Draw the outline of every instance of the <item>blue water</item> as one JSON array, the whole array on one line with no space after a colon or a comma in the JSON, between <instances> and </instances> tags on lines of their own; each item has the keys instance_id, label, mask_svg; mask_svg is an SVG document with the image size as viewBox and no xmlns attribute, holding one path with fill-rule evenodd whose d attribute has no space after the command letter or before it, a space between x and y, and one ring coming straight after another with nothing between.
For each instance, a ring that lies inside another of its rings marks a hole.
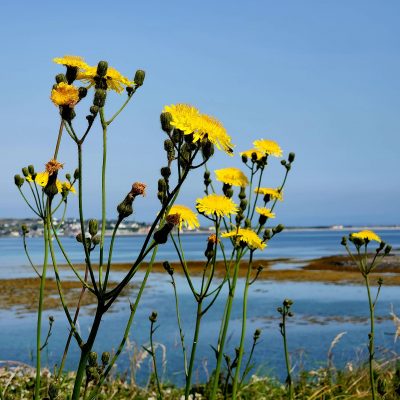
<instances>
[{"instance_id":1,"label":"blue water","mask_svg":"<svg viewBox=\"0 0 400 400\"><path fill-rule=\"evenodd\" d=\"M261 328L263 333L255 355L254 364L261 368L260 372L266 371L284 379L283 350L278 326L279 321L276 309L285 297L294 299L293 310L295 314L288 324L289 346L296 372L302 364L305 368L315 368L326 363L329 346L334 337L341 332L347 332L334 349L334 362L341 368L348 362L366 360L367 349L368 319L367 295L363 286L325 284L317 283L284 283L257 281L251 288L248 310L249 316L246 349L250 347L253 333L256 328ZM183 383L183 364L177 327L172 288L168 274L153 273L150 278L129 337L139 350L148 342L149 328L148 315L155 309L159 316L155 340L166 346L167 373L165 377L179 384ZM294 258L300 260L341 253L340 239L346 231L304 231L300 232L285 232L271 242L268 248L258 257L267 258ZM35 347L35 315L7 310L0 311L0 360L17 360L33 364L32 354ZM210 345L215 345L226 295L223 291L219 300L204 318L198 346L195 379L202 382L212 370L216 362ZM383 286L375 313L384 320L377 322L377 355L382 348L399 352L399 342L394 342L395 329L389 314L392 306L396 314L400 314L400 288ZM96 345L96 351L112 351L117 347L129 314L129 300L125 296L104 318ZM22 251L21 238L1 238L0 243L0 277L26 276L31 273ZM191 348L196 304L183 276L176 276L183 325L187 347ZM51 314L55 317L54 331L44 355L44 359L50 367L59 362L68 330L62 311L45 312L45 318ZM232 356L239 341L241 317L240 305L243 288L241 281L237 290L226 351ZM143 237L118 237L115 254L115 261L132 261ZM183 239L187 259L202 259L207 235L186 235ZM400 248L400 231L387 230L378 232L384 240L392 244L394 248ZM79 327L83 336L87 335L91 323L93 310L89 307L83 311ZM73 239L65 238L65 245L73 261L81 261L80 247ZM175 260L176 256L171 245L167 244L159 249L158 260ZM41 238L29 239L29 245L34 259L39 262L41 257ZM149 364L147 358L137 371L138 381L144 383L148 376ZM79 351L73 344L67 363L67 368L75 368ZM129 366L129 352L125 351L118 362L118 371L125 371ZM137 289L133 285L129 293L129 299L134 300ZM133 283L140 283L142 277L140 273L134 278ZM112 279L118 279L122 273L116 273ZM194 278L195 286L200 284L199 278ZM159 349L157 354L160 360L163 352Z\"/></svg>"}]
</instances>

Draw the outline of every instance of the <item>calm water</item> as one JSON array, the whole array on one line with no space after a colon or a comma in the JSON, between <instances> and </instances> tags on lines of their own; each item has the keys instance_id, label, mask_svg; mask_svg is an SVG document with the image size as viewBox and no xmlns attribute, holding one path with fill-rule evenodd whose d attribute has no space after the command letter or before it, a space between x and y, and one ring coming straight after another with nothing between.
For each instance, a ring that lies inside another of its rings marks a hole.
<instances>
[{"instance_id":1,"label":"calm water","mask_svg":"<svg viewBox=\"0 0 400 400\"><path fill-rule=\"evenodd\" d=\"M349 361L366 360L366 350L368 327L367 299L364 287L313 283L280 283L260 281L252 285L249 303L248 348L255 328L262 328L263 334L255 355L255 364L282 378L283 374L282 342L279 332L276 308L286 296L296 301L293 307L295 315L289 322L289 345L297 371L301 365L314 368L326 363L327 353L331 341L339 332L347 332L335 349L334 360L340 367ZM153 309L159 313L159 327L154 339L166 346L166 353L168 377L177 383L183 382L183 367L171 285L167 274L154 273L150 278L130 335L132 341L140 348L147 343L149 331L148 316ZM346 231L304 231L300 232L283 232L259 257L265 258L294 258L300 260L341 253L340 239ZM35 315L3 310L0 315L0 360L17 360L32 363L32 353L35 347ZM203 380L212 369L215 361L210 346L216 343L224 302L218 300L212 309L204 318L198 349L198 369L194 379ZM394 342L395 329L389 314L392 306L396 314L400 314L400 287L384 287L375 313L384 319L377 324L377 346L399 352L399 344ZM118 344L129 313L129 303L127 298L120 301L104 319L96 347L99 352L113 350ZM15 238L1 238L0 243L0 278L27 276L31 274L23 253L21 239ZM176 276L187 347L191 345L190 339L193 333L195 303L184 278ZM52 312L56 319L54 331L44 358L50 367L58 362L68 330L63 313ZM229 340L226 349L232 356L239 341L240 327L242 282L240 282L233 311ZM131 261L143 238L137 236L118 238L115 261ZM202 259L207 235L188 235L183 238L187 259ZM400 246L400 231L387 230L377 232L397 250ZM64 243L74 261L81 261L80 248L74 239L66 238ZM86 308L80 320L80 329L83 335L87 334L92 318L92 309ZM32 257L39 262L41 258L41 238L34 238L29 241ZM160 248L158 255L160 261L177 259L172 247L168 244ZM146 359L137 373L139 381L145 382L150 366ZM126 351L117 363L120 371L127 370L129 363L129 355ZM78 349L73 347L66 367L74 369L78 356ZM138 273L133 282L140 282L142 276ZM129 294L130 299L135 299L135 288ZM120 272L112 277L118 280ZM195 284L201 283L195 278Z\"/></svg>"}]
</instances>

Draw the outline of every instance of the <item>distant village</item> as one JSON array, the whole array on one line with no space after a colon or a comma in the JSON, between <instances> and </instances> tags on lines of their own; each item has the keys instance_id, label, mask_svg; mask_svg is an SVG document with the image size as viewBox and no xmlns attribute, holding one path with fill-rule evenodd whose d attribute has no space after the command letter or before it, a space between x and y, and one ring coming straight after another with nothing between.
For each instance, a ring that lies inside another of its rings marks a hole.
<instances>
[{"instance_id":1,"label":"distant village","mask_svg":"<svg viewBox=\"0 0 400 400\"><path fill-rule=\"evenodd\" d=\"M24 223L29 229L28 236L33 237L43 236L43 222L39 219L9 219L0 219L0 237L16 237L21 236L21 227ZM137 234L147 234L150 228L149 224L142 222L130 221L128 220L121 223L118 229L117 234L120 236L125 236ZM59 225L58 230L59 235L74 237L80 232L80 224L79 219L71 218L66 220L61 224L59 224L60 220L54 219L55 226ZM108 220L106 223L106 235L110 237L117 221L115 220ZM210 230L206 227L201 229L191 230L184 230L187 232L207 232Z\"/></svg>"}]
</instances>

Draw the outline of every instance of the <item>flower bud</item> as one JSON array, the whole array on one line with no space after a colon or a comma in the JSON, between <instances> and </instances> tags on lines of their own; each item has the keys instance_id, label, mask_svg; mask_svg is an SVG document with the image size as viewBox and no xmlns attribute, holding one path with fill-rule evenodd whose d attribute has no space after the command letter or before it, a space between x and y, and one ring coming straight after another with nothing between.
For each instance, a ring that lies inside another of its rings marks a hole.
<instances>
[{"instance_id":1,"label":"flower bud","mask_svg":"<svg viewBox=\"0 0 400 400\"><path fill-rule=\"evenodd\" d=\"M241 157L243 163L247 163L248 159L247 155L243 154Z\"/></svg>"},{"instance_id":2,"label":"flower bud","mask_svg":"<svg viewBox=\"0 0 400 400\"><path fill-rule=\"evenodd\" d=\"M277 226L272 229L272 231L274 235L279 233L283 231L284 229L284 225L280 224L277 225Z\"/></svg>"},{"instance_id":3,"label":"flower bud","mask_svg":"<svg viewBox=\"0 0 400 400\"><path fill-rule=\"evenodd\" d=\"M204 179L206 180L210 178L210 172L209 171L205 171L204 174Z\"/></svg>"},{"instance_id":4,"label":"flower bud","mask_svg":"<svg viewBox=\"0 0 400 400\"><path fill-rule=\"evenodd\" d=\"M392 248L392 246L390 245L386 245L384 252L385 255L387 255L391 252Z\"/></svg>"},{"instance_id":5,"label":"flower bud","mask_svg":"<svg viewBox=\"0 0 400 400\"><path fill-rule=\"evenodd\" d=\"M160 192L165 193L167 189L167 185L165 179L159 179L158 182L158 192Z\"/></svg>"},{"instance_id":6,"label":"flower bud","mask_svg":"<svg viewBox=\"0 0 400 400\"><path fill-rule=\"evenodd\" d=\"M383 282L383 278L379 277L377 282L379 286L382 286Z\"/></svg>"},{"instance_id":7,"label":"flower bud","mask_svg":"<svg viewBox=\"0 0 400 400\"><path fill-rule=\"evenodd\" d=\"M279 313L282 313L283 311L282 307L278 307L277 310Z\"/></svg>"},{"instance_id":8,"label":"flower bud","mask_svg":"<svg viewBox=\"0 0 400 400\"><path fill-rule=\"evenodd\" d=\"M242 211L245 211L247 207L248 202L246 201L248 200L242 200L241 199L240 204L239 206Z\"/></svg>"},{"instance_id":9,"label":"flower bud","mask_svg":"<svg viewBox=\"0 0 400 400\"><path fill-rule=\"evenodd\" d=\"M281 160L281 162L280 162L282 166L286 166L287 165L287 161L285 160Z\"/></svg>"},{"instance_id":10,"label":"flower bud","mask_svg":"<svg viewBox=\"0 0 400 400\"><path fill-rule=\"evenodd\" d=\"M267 216L260 214L259 219L259 225L261 226L265 225L265 222L266 224L268 218L267 217Z\"/></svg>"},{"instance_id":11,"label":"flower bud","mask_svg":"<svg viewBox=\"0 0 400 400\"><path fill-rule=\"evenodd\" d=\"M97 75L101 77L105 77L107 73L108 66L108 62L106 61L100 61L97 66Z\"/></svg>"},{"instance_id":12,"label":"flower bud","mask_svg":"<svg viewBox=\"0 0 400 400\"><path fill-rule=\"evenodd\" d=\"M245 187L241 187L240 189L239 198L240 200L244 200L246 197L246 192Z\"/></svg>"},{"instance_id":13,"label":"flower bud","mask_svg":"<svg viewBox=\"0 0 400 400\"><path fill-rule=\"evenodd\" d=\"M214 247L218 240L215 234L208 236L207 245L207 247L204 254L208 261L212 259L214 256Z\"/></svg>"},{"instance_id":14,"label":"flower bud","mask_svg":"<svg viewBox=\"0 0 400 400\"><path fill-rule=\"evenodd\" d=\"M55 80L57 84L62 83L67 83L67 79L65 75L63 74L57 74L55 78Z\"/></svg>"},{"instance_id":15,"label":"flower bud","mask_svg":"<svg viewBox=\"0 0 400 400\"><path fill-rule=\"evenodd\" d=\"M345 236L343 236L341 240L341 244L342 246L346 246L347 244L347 237Z\"/></svg>"},{"instance_id":16,"label":"flower bud","mask_svg":"<svg viewBox=\"0 0 400 400\"><path fill-rule=\"evenodd\" d=\"M268 203L270 200L271 199L270 194L265 194L263 200L265 203Z\"/></svg>"},{"instance_id":17,"label":"flower bud","mask_svg":"<svg viewBox=\"0 0 400 400\"><path fill-rule=\"evenodd\" d=\"M173 269L168 261L164 261L163 264L164 269L166 270L168 274L172 276L174 272L174 269Z\"/></svg>"},{"instance_id":18,"label":"flower bud","mask_svg":"<svg viewBox=\"0 0 400 400\"><path fill-rule=\"evenodd\" d=\"M154 241L158 244L164 244L168 241L168 236L174 227L180 223L180 215L178 214L169 214L166 218L166 222L159 230L154 233L153 237Z\"/></svg>"},{"instance_id":19,"label":"flower bud","mask_svg":"<svg viewBox=\"0 0 400 400\"><path fill-rule=\"evenodd\" d=\"M171 169L168 167L162 167L160 173L161 171L161 176L166 179L168 179L170 177L171 173Z\"/></svg>"},{"instance_id":20,"label":"flower bud","mask_svg":"<svg viewBox=\"0 0 400 400\"><path fill-rule=\"evenodd\" d=\"M383 250L386 244L384 241L381 241L379 244L379 246L376 250L377 254L378 253Z\"/></svg>"},{"instance_id":21,"label":"flower bud","mask_svg":"<svg viewBox=\"0 0 400 400\"><path fill-rule=\"evenodd\" d=\"M18 174L14 176L14 182L16 186L20 188L23 184L24 182L24 178L23 178L19 175Z\"/></svg>"},{"instance_id":22,"label":"flower bud","mask_svg":"<svg viewBox=\"0 0 400 400\"><path fill-rule=\"evenodd\" d=\"M265 229L263 236L263 240L266 241L270 239L271 239L272 235L271 230L269 229Z\"/></svg>"},{"instance_id":23,"label":"flower bud","mask_svg":"<svg viewBox=\"0 0 400 400\"><path fill-rule=\"evenodd\" d=\"M85 97L86 97L88 91L86 87L79 87L78 91L78 95L80 100L84 98Z\"/></svg>"},{"instance_id":24,"label":"flower bud","mask_svg":"<svg viewBox=\"0 0 400 400\"><path fill-rule=\"evenodd\" d=\"M66 79L68 84L72 84L76 78L77 77L78 69L77 67L67 66L66 75L65 73Z\"/></svg>"},{"instance_id":25,"label":"flower bud","mask_svg":"<svg viewBox=\"0 0 400 400\"><path fill-rule=\"evenodd\" d=\"M97 360L98 356L96 352L92 351L89 354L88 358L88 362L89 366L93 367L97 366Z\"/></svg>"},{"instance_id":26,"label":"flower bud","mask_svg":"<svg viewBox=\"0 0 400 400\"><path fill-rule=\"evenodd\" d=\"M65 176L68 181L71 181L71 176L68 172Z\"/></svg>"},{"instance_id":27,"label":"flower bud","mask_svg":"<svg viewBox=\"0 0 400 400\"><path fill-rule=\"evenodd\" d=\"M98 221L95 219L90 219L89 222L89 232L92 237L96 235L98 231Z\"/></svg>"},{"instance_id":28,"label":"flower bud","mask_svg":"<svg viewBox=\"0 0 400 400\"><path fill-rule=\"evenodd\" d=\"M125 198L117 207L117 211L119 215L119 219L122 220L126 218L132 214L133 213L133 209L132 205L134 198L134 196L130 193L128 193L128 194Z\"/></svg>"},{"instance_id":29,"label":"flower bud","mask_svg":"<svg viewBox=\"0 0 400 400\"><path fill-rule=\"evenodd\" d=\"M34 167L33 165L29 165L28 168L28 170L29 174L34 175L35 173Z\"/></svg>"},{"instance_id":30,"label":"flower bud","mask_svg":"<svg viewBox=\"0 0 400 400\"><path fill-rule=\"evenodd\" d=\"M160 118L161 126L162 130L168 134L172 131L173 127L171 124L172 120L173 120L172 115L168 112L164 112L160 114Z\"/></svg>"},{"instance_id":31,"label":"flower bud","mask_svg":"<svg viewBox=\"0 0 400 400\"><path fill-rule=\"evenodd\" d=\"M104 107L107 95L106 90L102 89L97 89L95 92L93 103L93 105L94 105L100 108L103 107Z\"/></svg>"},{"instance_id":32,"label":"flower bud","mask_svg":"<svg viewBox=\"0 0 400 400\"><path fill-rule=\"evenodd\" d=\"M77 169L79 168L75 169L73 177L74 177L74 180L78 180L79 178L79 169Z\"/></svg>"},{"instance_id":33,"label":"flower bud","mask_svg":"<svg viewBox=\"0 0 400 400\"><path fill-rule=\"evenodd\" d=\"M245 228L251 228L251 220L248 218L246 218L245 221Z\"/></svg>"},{"instance_id":34,"label":"flower bud","mask_svg":"<svg viewBox=\"0 0 400 400\"><path fill-rule=\"evenodd\" d=\"M58 188L56 183L57 179L57 171L48 176L49 177L47 183L43 190L46 195L51 199L58 193Z\"/></svg>"},{"instance_id":35,"label":"flower bud","mask_svg":"<svg viewBox=\"0 0 400 400\"><path fill-rule=\"evenodd\" d=\"M141 70L137 70L134 77L134 81L136 86L138 87L142 86L145 78L145 71Z\"/></svg>"},{"instance_id":36,"label":"flower bud","mask_svg":"<svg viewBox=\"0 0 400 400\"><path fill-rule=\"evenodd\" d=\"M22 168L22 173L25 177L29 176L29 172L27 167L23 167L25 168Z\"/></svg>"},{"instance_id":37,"label":"flower bud","mask_svg":"<svg viewBox=\"0 0 400 400\"><path fill-rule=\"evenodd\" d=\"M70 122L71 120L75 118L76 114L73 108L66 106L62 106L64 107L60 107L60 114L63 120Z\"/></svg>"},{"instance_id":38,"label":"flower bud","mask_svg":"<svg viewBox=\"0 0 400 400\"><path fill-rule=\"evenodd\" d=\"M253 340L256 341L260 338L261 334L261 330L260 329L256 329L253 336Z\"/></svg>"},{"instance_id":39,"label":"flower bud","mask_svg":"<svg viewBox=\"0 0 400 400\"><path fill-rule=\"evenodd\" d=\"M99 107L94 105L90 107L90 113L94 116L96 116L99 110Z\"/></svg>"},{"instance_id":40,"label":"flower bud","mask_svg":"<svg viewBox=\"0 0 400 400\"><path fill-rule=\"evenodd\" d=\"M92 237L92 241L91 239L93 245L96 246L100 244L101 239L100 235L96 235Z\"/></svg>"},{"instance_id":41,"label":"flower bud","mask_svg":"<svg viewBox=\"0 0 400 400\"><path fill-rule=\"evenodd\" d=\"M289 311L291 312L288 312L287 316L288 314L288 317L293 317L294 316L293 312Z\"/></svg>"},{"instance_id":42,"label":"flower bud","mask_svg":"<svg viewBox=\"0 0 400 400\"><path fill-rule=\"evenodd\" d=\"M103 366L107 365L109 363L110 357L110 353L108 352L103 352L101 358L101 359Z\"/></svg>"},{"instance_id":43,"label":"flower bud","mask_svg":"<svg viewBox=\"0 0 400 400\"><path fill-rule=\"evenodd\" d=\"M290 307L293 303L294 302L290 299L284 299L283 304L285 307Z\"/></svg>"},{"instance_id":44,"label":"flower bud","mask_svg":"<svg viewBox=\"0 0 400 400\"><path fill-rule=\"evenodd\" d=\"M157 320L157 316L158 316L157 312L153 311L152 312L150 316L149 315L149 320L153 323L155 323Z\"/></svg>"},{"instance_id":45,"label":"flower bud","mask_svg":"<svg viewBox=\"0 0 400 400\"><path fill-rule=\"evenodd\" d=\"M166 151L167 155L167 160L169 161L173 161L175 158L175 149L172 140L168 139L164 141L164 150Z\"/></svg>"},{"instance_id":46,"label":"flower bud","mask_svg":"<svg viewBox=\"0 0 400 400\"><path fill-rule=\"evenodd\" d=\"M295 159L295 153L291 152L290 152L288 156L288 160L291 164Z\"/></svg>"}]
</instances>

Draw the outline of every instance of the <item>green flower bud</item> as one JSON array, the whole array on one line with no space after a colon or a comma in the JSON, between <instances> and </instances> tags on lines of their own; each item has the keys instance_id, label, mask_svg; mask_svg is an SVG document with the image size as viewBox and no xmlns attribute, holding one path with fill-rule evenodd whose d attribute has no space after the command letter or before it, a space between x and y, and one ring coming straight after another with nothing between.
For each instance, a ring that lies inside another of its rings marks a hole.
<instances>
[{"instance_id":1,"label":"green flower bud","mask_svg":"<svg viewBox=\"0 0 400 400\"><path fill-rule=\"evenodd\" d=\"M295 159L295 153L291 152L290 152L288 156L288 160L291 164Z\"/></svg>"},{"instance_id":2,"label":"green flower bud","mask_svg":"<svg viewBox=\"0 0 400 400\"><path fill-rule=\"evenodd\" d=\"M102 89L96 89L93 102L93 105L99 107L99 108L104 107L107 95L106 90Z\"/></svg>"},{"instance_id":3,"label":"green flower bud","mask_svg":"<svg viewBox=\"0 0 400 400\"><path fill-rule=\"evenodd\" d=\"M110 357L110 353L108 352L103 352L101 358L101 359L103 366L107 365L109 363Z\"/></svg>"},{"instance_id":4,"label":"green flower bud","mask_svg":"<svg viewBox=\"0 0 400 400\"><path fill-rule=\"evenodd\" d=\"M246 197L246 192L245 187L241 187L239 195L239 199L242 200L244 200Z\"/></svg>"},{"instance_id":5,"label":"green flower bud","mask_svg":"<svg viewBox=\"0 0 400 400\"><path fill-rule=\"evenodd\" d=\"M286 166L287 165L287 161L285 160L281 160L280 164L281 162L281 165Z\"/></svg>"},{"instance_id":6,"label":"green flower bud","mask_svg":"<svg viewBox=\"0 0 400 400\"><path fill-rule=\"evenodd\" d=\"M268 241L270 238L271 240L272 234L270 229L265 229L263 236L263 240L266 241Z\"/></svg>"},{"instance_id":7,"label":"green flower bud","mask_svg":"<svg viewBox=\"0 0 400 400\"><path fill-rule=\"evenodd\" d=\"M134 81L136 86L139 87L143 85L145 77L145 71L141 70L137 70L134 77Z\"/></svg>"},{"instance_id":8,"label":"green flower bud","mask_svg":"<svg viewBox=\"0 0 400 400\"><path fill-rule=\"evenodd\" d=\"M172 139L174 142L175 143L179 143L182 139L184 135L183 132L178 129L174 128L172 135Z\"/></svg>"},{"instance_id":9,"label":"green flower bud","mask_svg":"<svg viewBox=\"0 0 400 400\"><path fill-rule=\"evenodd\" d=\"M289 306L293 305L293 301L290 299L286 299L288 298L284 299L283 304L285 307L291 307Z\"/></svg>"},{"instance_id":10,"label":"green flower bud","mask_svg":"<svg viewBox=\"0 0 400 400\"><path fill-rule=\"evenodd\" d=\"M267 216L260 214L259 219L259 225L262 226L266 223L268 218L267 217Z\"/></svg>"},{"instance_id":11,"label":"green flower bud","mask_svg":"<svg viewBox=\"0 0 400 400\"><path fill-rule=\"evenodd\" d=\"M96 72L99 77L105 77L107 73L108 66L108 62L106 61L100 61L97 66L97 72Z\"/></svg>"},{"instance_id":12,"label":"green flower bud","mask_svg":"<svg viewBox=\"0 0 400 400\"><path fill-rule=\"evenodd\" d=\"M162 177L166 179L168 179L170 177L171 173L171 169L168 167L165 167L161 168L160 172Z\"/></svg>"},{"instance_id":13,"label":"green flower bud","mask_svg":"<svg viewBox=\"0 0 400 400\"><path fill-rule=\"evenodd\" d=\"M67 81L68 84L72 84L76 78L77 77L78 69L77 67L67 66L66 74L65 74Z\"/></svg>"},{"instance_id":14,"label":"green flower bud","mask_svg":"<svg viewBox=\"0 0 400 400\"><path fill-rule=\"evenodd\" d=\"M247 207L248 202L246 201L248 200L242 200L241 199L240 204L239 206L242 211L245 211Z\"/></svg>"},{"instance_id":15,"label":"green flower bud","mask_svg":"<svg viewBox=\"0 0 400 400\"><path fill-rule=\"evenodd\" d=\"M56 195L58 194L58 188L56 183L57 179L57 173L52 173L54 174L49 175L48 181L46 185L43 190L46 195L51 199Z\"/></svg>"},{"instance_id":16,"label":"green flower bud","mask_svg":"<svg viewBox=\"0 0 400 400\"><path fill-rule=\"evenodd\" d=\"M384 252L385 255L387 255L391 252L392 248L392 246L390 245L386 245Z\"/></svg>"},{"instance_id":17,"label":"green flower bud","mask_svg":"<svg viewBox=\"0 0 400 400\"><path fill-rule=\"evenodd\" d=\"M173 120L172 115L168 112L164 112L160 114L160 118L161 126L162 130L168 134L172 131L173 127L171 124L172 120Z\"/></svg>"},{"instance_id":18,"label":"green flower bud","mask_svg":"<svg viewBox=\"0 0 400 400\"><path fill-rule=\"evenodd\" d=\"M158 182L158 191L164 193L165 193L167 189L167 185L165 179L159 179Z\"/></svg>"},{"instance_id":19,"label":"green flower bud","mask_svg":"<svg viewBox=\"0 0 400 400\"><path fill-rule=\"evenodd\" d=\"M164 244L167 242L168 238L168 236L174 227L175 225L167 222L157 231L154 233L153 237L154 241L158 244Z\"/></svg>"},{"instance_id":20,"label":"green flower bud","mask_svg":"<svg viewBox=\"0 0 400 400\"><path fill-rule=\"evenodd\" d=\"M23 178L19 175L18 174L14 176L14 182L16 186L20 188L20 186L21 188L24 182L24 178Z\"/></svg>"},{"instance_id":21,"label":"green flower bud","mask_svg":"<svg viewBox=\"0 0 400 400\"><path fill-rule=\"evenodd\" d=\"M245 228L251 228L251 220L248 218L246 218L245 221Z\"/></svg>"},{"instance_id":22,"label":"green flower bud","mask_svg":"<svg viewBox=\"0 0 400 400\"><path fill-rule=\"evenodd\" d=\"M84 99L82 98L86 97L88 91L86 87L79 87L78 91L79 99Z\"/></svg>"},{"instance_id":23,"label":"green flower bud","mask_svg":"<svg viewBox=\"0 0 400 400\"><path fill-rule=\"evenodd\" d=\"M204 179L206 180L210 178L210 172L209 171L205 171L204 174Z\"/></svg>"},{"instance_id":24,"label":"green flower bud","mask_svg":"<svg viewBox=\"0 0 400 400\"><path fill-rule=\"evenodd\" d=\"M236 223L238 224L242 223L241 222L244 218L243 214L242 213L238 213L235 218Z\"/></svg>"},{"instance_id":25,"label":"green flower bud","mask_svg":"<svg viewBox=\"0 0 400 400\"><path fill-rule=\"evenodd\" d=\"M283 310L282 307L278 307L277 310L278 312L282 314Z\"/></svg>"},{"instance_id":26,"label":"green flower bud","mask_svg":"<svg viewBox=\"0 0 400 400\"><path fill-rule=\"evenodd\" d=\"M253 340L256 341L260 338L261 334L261 330L260 329L256 329L253 336Z\"/></svg>"},{"instance_id":27,"label":"green flower bud","mask_svg":"<svg viewBox=\"0 0 400 400\"><path fill-rule=\"evenodd\" d=\"M247 155L243 154L241 157L243 163L247 163L248 159Z\"/></svg>"},{"instance_id":28,"label":"green flower bud","mask_svg":"<svg viewBox=\"0 0 400 400\"><path fill-rule=\"evenodd\" d=\"M32 165L28 165L28 170L29 174L34 175L35 173L34 166Z\"/></svg>"},{"instance_id":29,"label":"green flower bud","mask_svg":"<svg viewBox=\"0 0 400 400\"><path fill-rule=\"evenodd\" d=\"M164 150L165 150L167 154L167 158L169 162L174 160L175 158L175 149L172 140L168 139L164 141Z\"/></svg>"},{"instance_id":30,"label":"green flower bud","mask_svg":"<svg viewBox=\"0 0 400 400\"><path fill-rule=\"evenodd\" d=\"M26 224L22 224L21 227L21 228L23 235L26 235L29 231L29 229Z\"/></svg>"},{"instance_id":31,"label":"green flower bud","mask_svg":"<svg viewBox=\"0 0 400 400\"><path fill-rule=\"evenodd\" d=\"M67 79L65 75L60 73L56 75L55 80L57 84L62 83L67 83Z\"/></svg>"},{"instance_id":32,"label":"green flower bud","mask_svg":"<svg viewBox=\"0 0 400 400\"><path fill-rule=\"evenodd\" d=\"M208 140L203 140L201 143L201 151L204 159L208 159L213 156L214 152L214 146L212 142Z\"/></svg>"},{"instance_id":33,"label":"green flower bud","mask_svg":"<svg viewBox=\"0 0 400 400\"><path fill-rule=\"evenodd\" d=\"M134 196L130 193L128 193L128 194L122 202L117 206L117 210L119 215L119 219L121 220L128 217L129 216L133 213L133 209L132 204L133 204Z\"/></svg>"},{"instance_id":34,"label":"green flower bud","mask_svg":"<svg viewBox=\"0 0 400 400\"><path fill-rule=\"evenodd\" d=\"M131 97L135 91L135 89L133 87L129 86L128 85L125 89L129 97Z\"/></svg>"},{"instance_id":35,"label":"green flower bud","mask_svg":"<svg viewBox=\"0 0 400 400\"><path fill-rule=\"evenodd\" d=\"M285 225L280 224L278 225L272 229L273 234L277 234L283 231L285 227L283 226Z\"/></svg>"},{"instance_id":36,"label":"green flower bud","mask_svg":"<svg viewBox=\"0 0 400 400\"><path fill-rule=\"evenodd\" d=\"M79 168L75 169L74 173L73 177L74 175L74 180L78 180L79 178L79 169L77 169Z\"/></svg>"},{"instance_id":37,"label":"green flower bud","mask_svg":"<svg viewBox=\"0 0 400 400\"><path fill-rule=\"evenodd\" d=\"M99 110L99 107L94 105L90 107L90 113L94 116L96 116Z\"/></svg>"},{"instance_id":38,"label":"green flower bud","mask_svg":"<svg viewBox=\"0 0 400 400\"><path fill-rule=\"evenodd\" d=\"M382 286L383 282L383 278L379 277L377 281L378 285L381 286Z\"/></svg>"},{"instance_id":39,"label":"green flower bud","mask_svg":"<svg viewBox=\"0 0 400 400\"><path fill-rule=\"evenodd\" d=\"M71 181L71 176L68 172L65 176L68 181Z\"/></svg>"},{"instance_id":40,"label":"green flower bud","mask_svg":"<svg viewBox=\"0 0 400 400\"><path fill-rule=\"evenodd\" d=\"M70 122L71 121L75 118L76 114L73 108L66 106L62 106L64 107L60 107L60 114L63 120Z\"/></svg>"},{"instance_id":41,"label":"green flower bud","mask_svg":"<svg viewBox=\"0 0 400 400\"><path fill-rule=\"evenodd\" d=\"M152 312L150 316L149 315L149 320L153 323L155 323L157 320L157 316L158 316L157 312L153 311Z\"/></svg>"},{"instance_id":42,"label":"green flower bud","mask_svg":"<svg viewBox=\"0 0 400 400\"><path fill-rule=\"evenodd\" d=\"M80 243L84 242L83 241L83 238L82 233L78 233L75 238L76 238L76 240Z\"/></svg>"},{"instance_id":43,"label":"green flower bud","mask_svg":"<svg viewBox=\"0 0 400 400\"><path fill-rule=\"evenodd\" d=\"M343 236L341 240L341 244L342 246L346 246L347 244L347 237L345 236Z\"/></svg>"},{"instance_id":44,"label":"green flower bud","mask_svg":"<svg viewBox=\"0 0 400 400\"><path fill-rule=\"evenodd\" d=\"M89 366L94 367L98 366L97 365L97 360L98 356L96 352L92 351L89 353L88 362Z\"/></svg>"},{"instance_id":45,"label":"green flower bud","mask_svg":"<svg viewBox=\"0 0 400 400\"><path fill-rule=\"evenodd\" d=\"M89 232L91 236L95 236L97 234L98 230L98 221L95 219L90 219L89 222Z\"/></svg>"},{"instance_id":46,"label":"green flower bud","mask_svg":"<svg viewBox=\"0 0 400 400\"><path fill-rule=\"evenodd\" d=\"M23 167L25 168L22 168L22 172L25 177L29 176L29 172L27 167Z\"/></svg>"}]
</instances>

